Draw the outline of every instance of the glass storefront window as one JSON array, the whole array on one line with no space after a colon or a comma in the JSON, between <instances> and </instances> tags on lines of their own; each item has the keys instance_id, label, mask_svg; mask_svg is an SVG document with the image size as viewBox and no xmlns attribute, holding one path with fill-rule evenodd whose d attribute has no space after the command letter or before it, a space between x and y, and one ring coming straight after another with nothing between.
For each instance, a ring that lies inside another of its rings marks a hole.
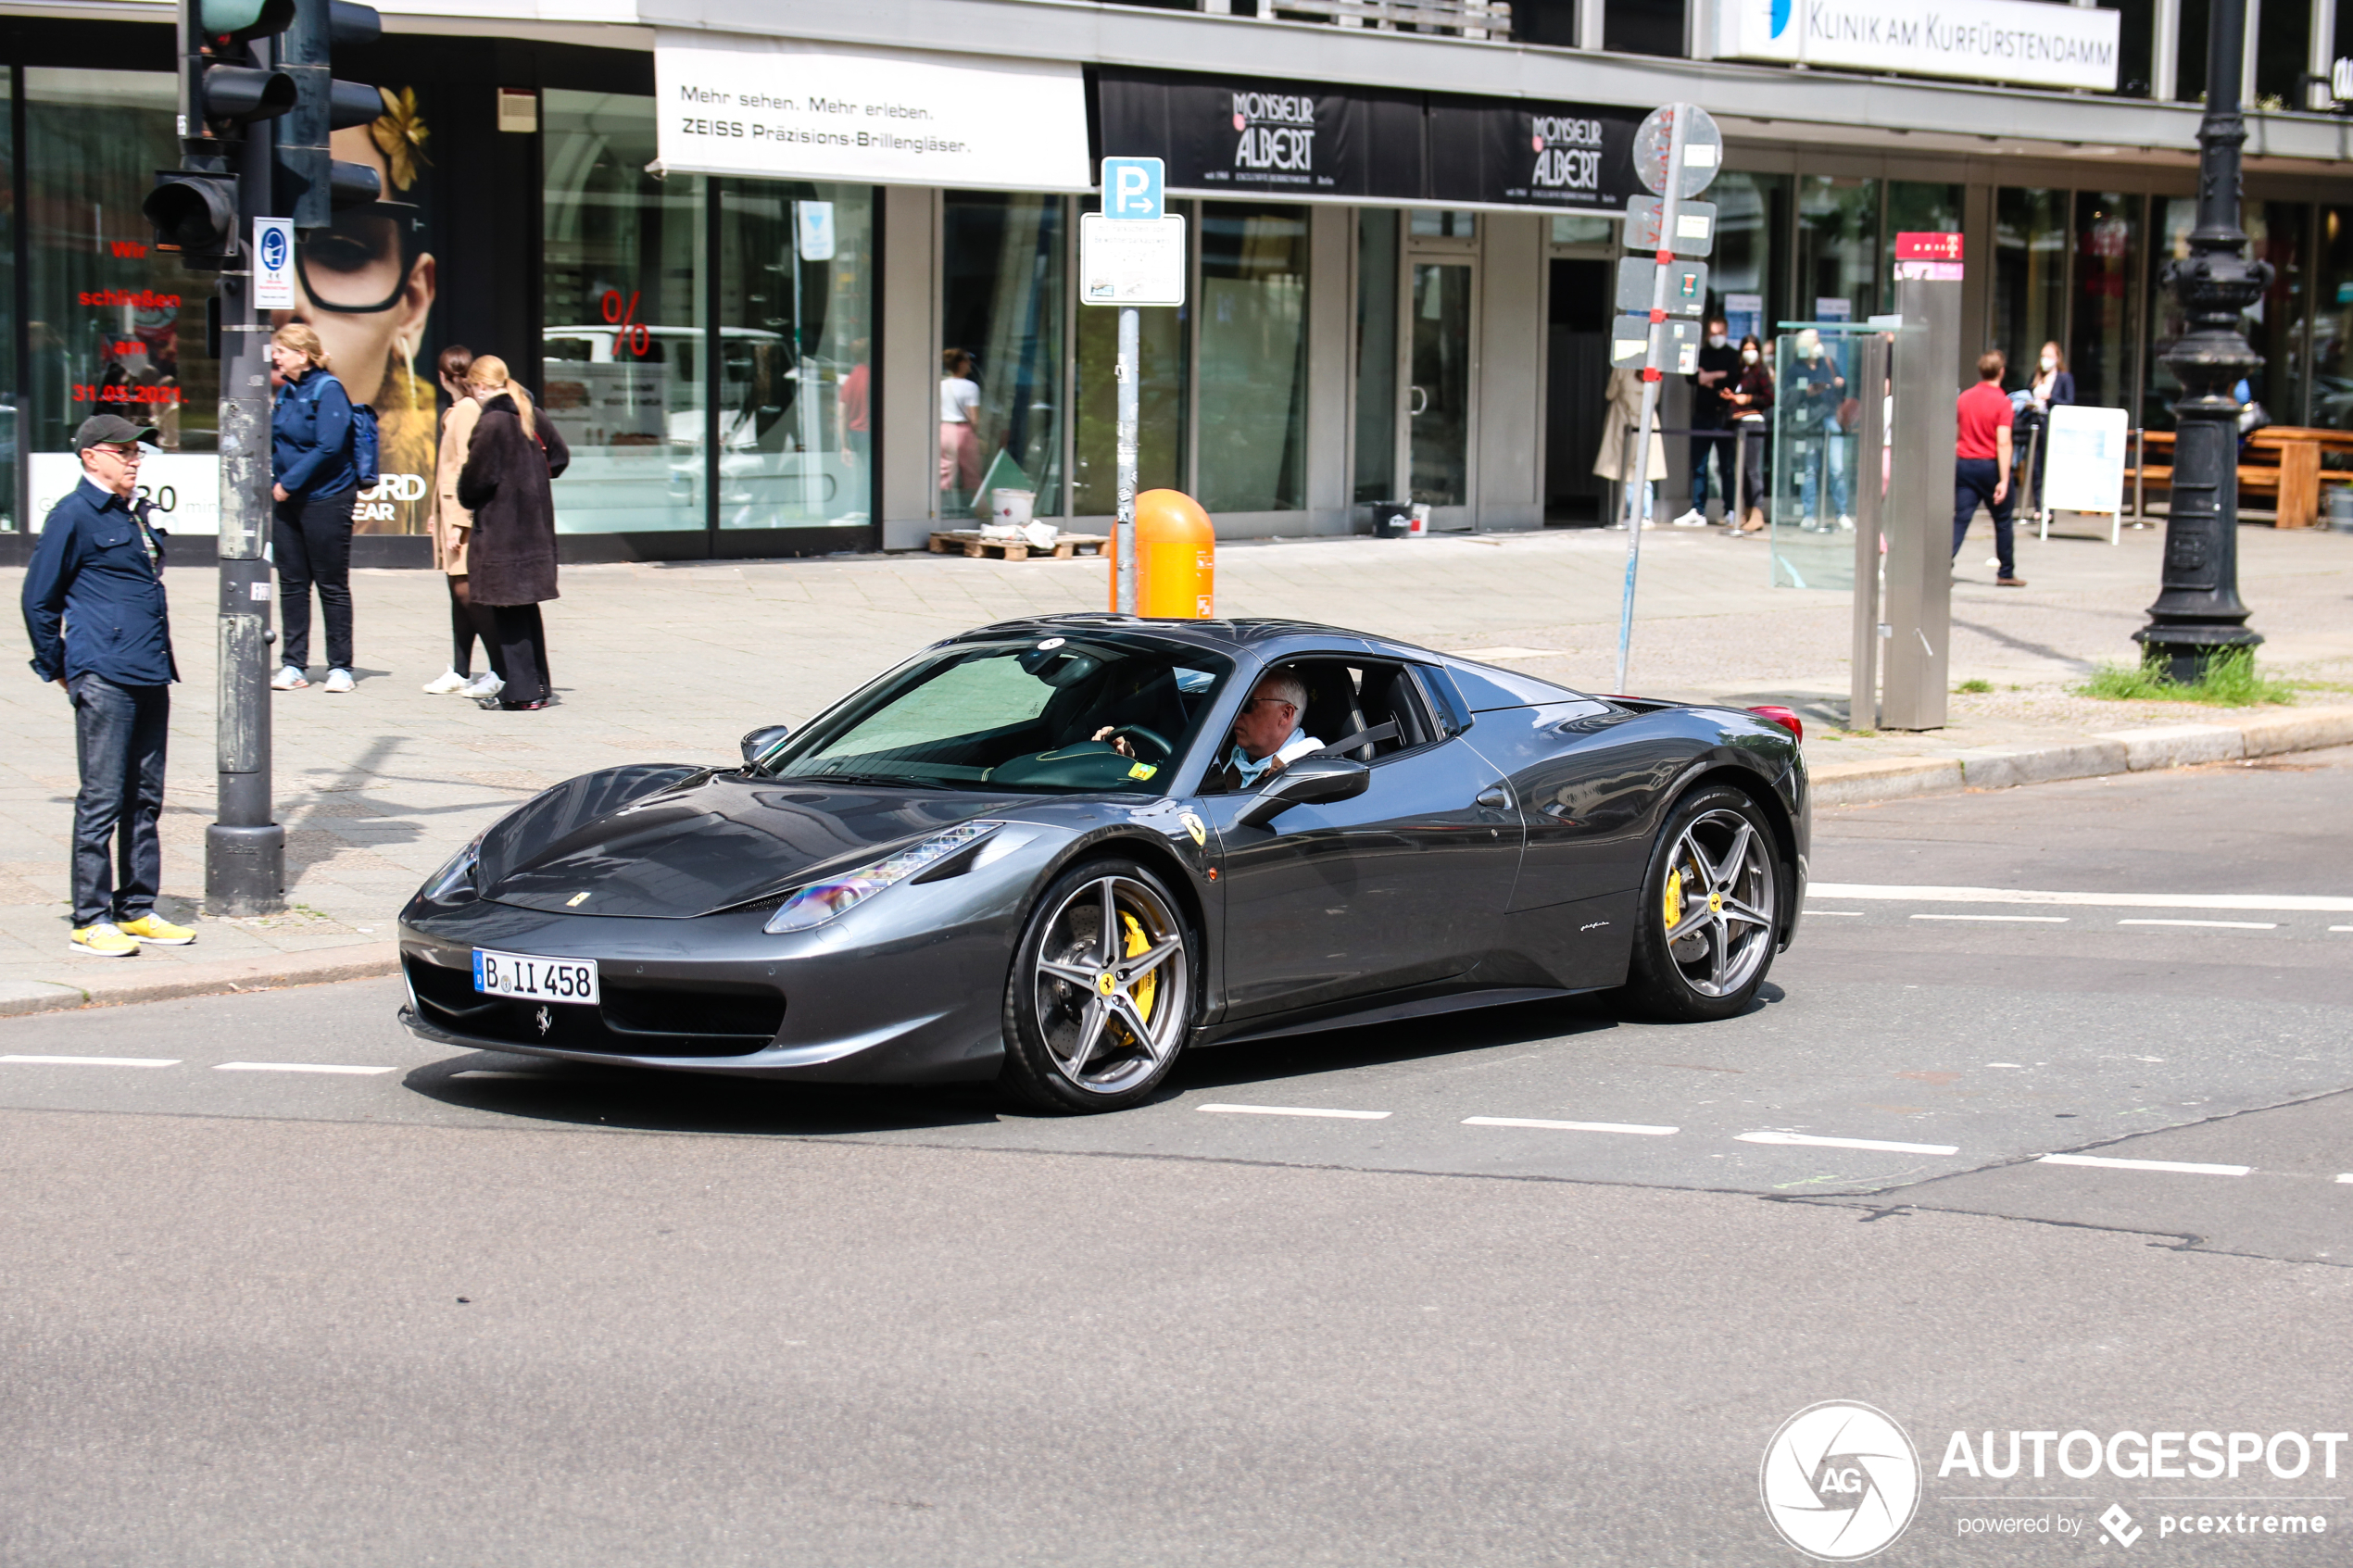
<instances>
[{"instance_id":1,"label":"glass storefront window","mask_svg":"<svg viewBox=\"0 0 2353 1568\"><path fill-rule=\"evenodd\" d=\"M2262 403L2274 424L2303 423L2307 374L2301 345L2306 282L2307 222L2310 209L2303 204L2251 201L2244 203L2241 225L2249 237L2249 255L2269 261L2275 270L2271 289L2242 316L2242 330L2263 362L2247 378L2251 396ZM2181 384L2163 357L2187 328L2173 292L2161 285L2162 261L2187 257L2189 235L2196 223L2196 197L2155 197L2151 218L2158 223L2157 262L2151 269L2148 340L2151 363L2144 381L2144 420L2150 429L2173 428L2172 402L2181 395Z\"/></svg>"},{"instance_id":2,"label":"glass storefront window","mask_svg":"<svg viewBox=\"0 0 2353 1568\"><path fill-rule=\"evenodd\" d=\"M734 180L721 185L719 524L723 529L865 524L871 517L871 389L873 201L871 187Z\"/></svg>"},{"instance_id":3,"label":"glass storefront window","mask_svg":"<svg viewBox=\"0 0 2353 1568\"><path fill-rule=\"evenodd\" d=\"M942 520L974 516L994 489L1030 491L1034 515L1060 515L1062 482L1061 378L1063 361L1063 295L1067 263L1063 197L1049 195L949 192L944 198L938 505Z\"/></svg>"},{"instance_id":4,"label":"glass storefront window","mask_svg":"<svg viewBox=\"0 0 2353 1568\"><path fill-rule=\"evenodd\" d=\"M1554 245L1614 245L1618 240L1621 224L1609 219L1584 215L1554 215L1550 219L1549 231L1550 243ZM1711 194L1709 200L1718 199Z\"/></svg>"},{"instance_id":5,"label":"glass storefront window","mask_svg":"<svg viewBox=\"0 0 2353 1568\"><path fill-rule=\"evenodd\" d=\"M1880 182L1876 180L1808 175L1798 177L1797 319L1824 321L1861 321L1877 310L1880 244Z\"/></svg>"},{"instance_id":6,"label":"glass storefront window","mask_svg":"<svg viewBox=\"0 0 2353 1568\"><path fill-rule=\"evenodd\" d=\"M2149 97L2153 80L2152 65L2156 11L2160 0L2098 0L2098 7L2120 12L2117 91L2120 96Z\"/></svg>"},{"instance_id":7,"label":"glass storefront window","mask_svg":"<svg viewBox=\"0 0 2353 1568\"><path fill-rule=\"evenodd\" d=\"M1308 215L1303 207L1214 203L1202 207L1198 499L1210 512L1291 510L1304 507L1307 356Z\"/></svg>"},{"instance_id":8,"label":"glass storefront window","mask_svg":"<svg viewBox=\"0 0 2353 1568\"><path fill-rule=\"evenodd\" d=\"M2079 405L2129 408L2134 381L2133 323L2138 320L2141 269L2140 196L2086 192L2074 196L2075 295L2066 362L2074 378ZM2045 333L2038 333L2013 354L2012 364L2021 378L2031 378Z\"/></svg>"},{"instance_id":9,"label":"glass storefront window","mask_svg":"<svg viewBox=\"0 0 2353 1568\"><path fill-rule=\"evenodd\" d=\"M93 412L117 412L157 426L157 454L142 468L141 483L170 530L192 534L218 532L217 366L206 357L204 325L210 279L182 270L177 256L154 249L154 232L139 210L157 168L177 167L176 86L170 74L28 68L24 72L27 142L24 147L30 311L23 330L28 358L17 381L17 436L27 455L28 526L36 532L49 509L80 481L71 433Z\"/></svg>"},{"instance_id":10,"label":"glass storefront window","mask_svg":"<svg viewBox=\"0 0 2353 1568\"><path fill-rule=\"evenodd\" d=\"M24 532L24 522L19 514L19 412L24 401L16 364L16 216L12 201L0 206L0 533ZM0 68L0 170L12 179L16 165L13 137L14 71Z\"/></svg>"},{"instance_id":11,"label":"glass storefront window","mask_svg":"<svg viewBox=\"0 0 2353 1568\"><path fill-rule=\"evenodd\" d=\"M708 527L705 454L710 409L704 306L705 182L698 178L656 179L644 170L656 155L656 108L652 98L551 89L543 93L543 405L572 449L571 466L553 486L560 533L699 530Z\"/></svg>"},{"instance_id":12,"label":"glass storefront window","mask_svg":"<svg viewBox=\"0 0 2353 1568\"><path fill-rule=\"evenodd\" d=\"M1705 195L1718 209L1715 256L1711 258L1713 293L1711 307L1727 320L1734 342L1750 333L1769 341L1786 307L1786 236L1788 232L1791 176L1731 170L1721 173Z\"/></svg>"},{"instance_id":13,"label":"glass storefront window","mask_svg":"<svg viewBox=\"0 0 2353 1568\"><path fill-rule=\"evenodd\" d=\"M1365 209L1358 212L1354 351L1355 406L1353 499L1360 505L1395 498L1395 440L1397 409L1399 249L1397 212L1390 209Z\"/></svg>"},{"instance_id":14,"label":"glass storefront window","mask_svg":"<svg viewBox=\"0 0 2353 1568\"><path fill-rule=\"evenodd\" d=\"M1410 234L1415 239L1475 239L1477 232L1477 214L1469 210L1416 208L1410 212Z\"/></svg>"},{"instance_id":15,"label":"glass storefront window","mask_svg":"<svg viewBox=\"0 0 2353 1568\"><path fill-rule=\"evenodd\" d=\"M2353 429L2353 207L2330 207L2320 209L2317 292L2320 303L2313 336L2314 372L2309 418L2311 424L2334 429Z\"/></svg>"},{"instance_id":16,"label":"glass storefront window","mask_svg":"<svg viewBox=\"0 0 2353 1568\"><path fill-rule=\"evenodd\" d=\"M1995 197L1994 344L2003 351L2012 372L2005 385L2015 386L2031 378L2043 343L2065 339L2070 194L2040 189L2000 188Z\"/></svg>"},{"instance_id":17,"label":"glass storefront window","mask_svg":"<svg viewBox=\"0 0 2353 1568\"><path fill-rule=\"evenodd\" d=\"M1075 434L1071 512L1078 517L1107 518L1116 512L1117 333L1119 311L1111 307L1081 306L1076 312ZM1185 488L1184 462L1188 445L1188 339L1192 307L1139 309L1138 489ZM1171 203L1170 212L1194 218L1189 203ZM1082 197L1082 211L1099 210L1098 202Z\"/></svg>"}]
</instances>

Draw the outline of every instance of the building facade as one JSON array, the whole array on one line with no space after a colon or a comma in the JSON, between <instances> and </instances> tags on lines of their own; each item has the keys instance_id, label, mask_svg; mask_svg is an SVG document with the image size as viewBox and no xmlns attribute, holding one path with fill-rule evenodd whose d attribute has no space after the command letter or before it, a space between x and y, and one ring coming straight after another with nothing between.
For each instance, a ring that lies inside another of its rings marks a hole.
<instances>
[{"instance_id":1,"label":"building facade","mask_svg":"<svg viewBox=\"0 0 2353 1568\"><path fill-rule=\"evenodd\" d=\"M1968 269L1965 339L2029 367L2045 341L2063 346L2082 397L2163 429L2172 391L2159 356L2180 326L2158 281L2190 227L2205 27L2203 0L1953 0L1937 32L1906 0L901 0L887 8L772 0L398 0L378 45L338 55L336 74L384 87L384 116L336 138L337 155L378 169L386 195L301 245L299 315L318 324L348 388L380 412L385 481L360 502L361 562L418 565L437 417L432 361L450 343L506 358L561 426L575 459L556 492L571 558L675 558L915 547L1003 492L1027 492L1035 515L1088 527L1114 509L1114 313L1087 305L1076 239L1101 156L1160 155L1189 232L1188 306L1143 312L1141 481L1198 495L1227 537L1361 532L1376 501L1421 501L1441 527L1526 528L1599 521L1598 449L1632 128L1656 104L1696 101L1726 132L1710 293L1738 331L1864 318L1892 306L1890 236L1903 230L1958 231ZM0 282L0 558L18 558L74 471L69 432L101 407L152 418L163 447L143 476L186 546L215 532L217 369L205 340L210 282L155 250L138 207L156 170L176 165L170 7L134 0L2 0L0 155L7 169ZM2277 422L2353 427L2353 130L2326 84L2350 0L2248 0L2246 227L2276 278L2247 326L2266 362L2254 390Z\"/></svg>"}]
</instances>

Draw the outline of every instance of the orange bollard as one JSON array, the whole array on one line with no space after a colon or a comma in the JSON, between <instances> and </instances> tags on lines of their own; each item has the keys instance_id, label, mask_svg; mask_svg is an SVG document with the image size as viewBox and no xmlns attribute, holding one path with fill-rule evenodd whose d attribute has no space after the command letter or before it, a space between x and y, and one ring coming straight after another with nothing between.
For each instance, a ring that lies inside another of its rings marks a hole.
<instances>
[{"instance_id":1,"label":"orange bollard","mask_svg":"<svg viewBox=\"0 0 2353 1568\"><path fill-rule=\"evenodd\" d=\"M1140 492L1136 500L1138 550L1138 613L1144 618L1180 619L1214 619L1214 530L1207 513L1191 497L1170 488ZM1116 530L1103 553L1110 569L1111 606L1116 610L1118 565Z\"/></svg>"}]
</instances>

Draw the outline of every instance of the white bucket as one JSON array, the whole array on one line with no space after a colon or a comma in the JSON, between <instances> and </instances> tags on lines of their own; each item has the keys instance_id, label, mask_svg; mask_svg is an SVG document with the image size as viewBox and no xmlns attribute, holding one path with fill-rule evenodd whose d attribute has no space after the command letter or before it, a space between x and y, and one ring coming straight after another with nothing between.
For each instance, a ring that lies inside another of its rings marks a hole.
<instances>
[{"instance_id":1,"label":"white bucket","mask_svg":"<svg viewBox=\"0 0 2353 1568\"><path fill-rule=\"evenodd\" d=\"M1000 488L990 493L988 521L998 525L1018 527L1028 524L1032 521L1035 496L1032 491Z\"/></svg>"}]
</instances>

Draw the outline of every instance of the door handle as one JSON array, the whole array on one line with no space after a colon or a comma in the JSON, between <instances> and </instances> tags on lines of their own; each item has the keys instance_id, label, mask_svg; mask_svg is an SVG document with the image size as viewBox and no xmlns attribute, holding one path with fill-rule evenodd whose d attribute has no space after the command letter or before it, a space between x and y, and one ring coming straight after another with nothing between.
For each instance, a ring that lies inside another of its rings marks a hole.
<instances>
[{"instance_id":1,"label":"door handle","mask_svg":"<svg viewBox=\"0 0 2353 1568\"><path fill-rule=\"evenodd\" d=\"M1477 805L1491 809L1501 810L1508 809L1511 803L1511 797L1507 789L1500 784L1488 787L1474 797Z\"/></svg>"},{"instance_id":2,"label":"door handle","mask_svg":"<svg viewBox=\"0 0 2353 1568\"><path fill-rule=\"evenodd\" d=\"M1407 410L1409 417L1417 417L1427 412L1428 400L1427 388L1416 384L1409 386L1409 395L1414 401L1410 402Z\"/></svg>"}]
</instances>

